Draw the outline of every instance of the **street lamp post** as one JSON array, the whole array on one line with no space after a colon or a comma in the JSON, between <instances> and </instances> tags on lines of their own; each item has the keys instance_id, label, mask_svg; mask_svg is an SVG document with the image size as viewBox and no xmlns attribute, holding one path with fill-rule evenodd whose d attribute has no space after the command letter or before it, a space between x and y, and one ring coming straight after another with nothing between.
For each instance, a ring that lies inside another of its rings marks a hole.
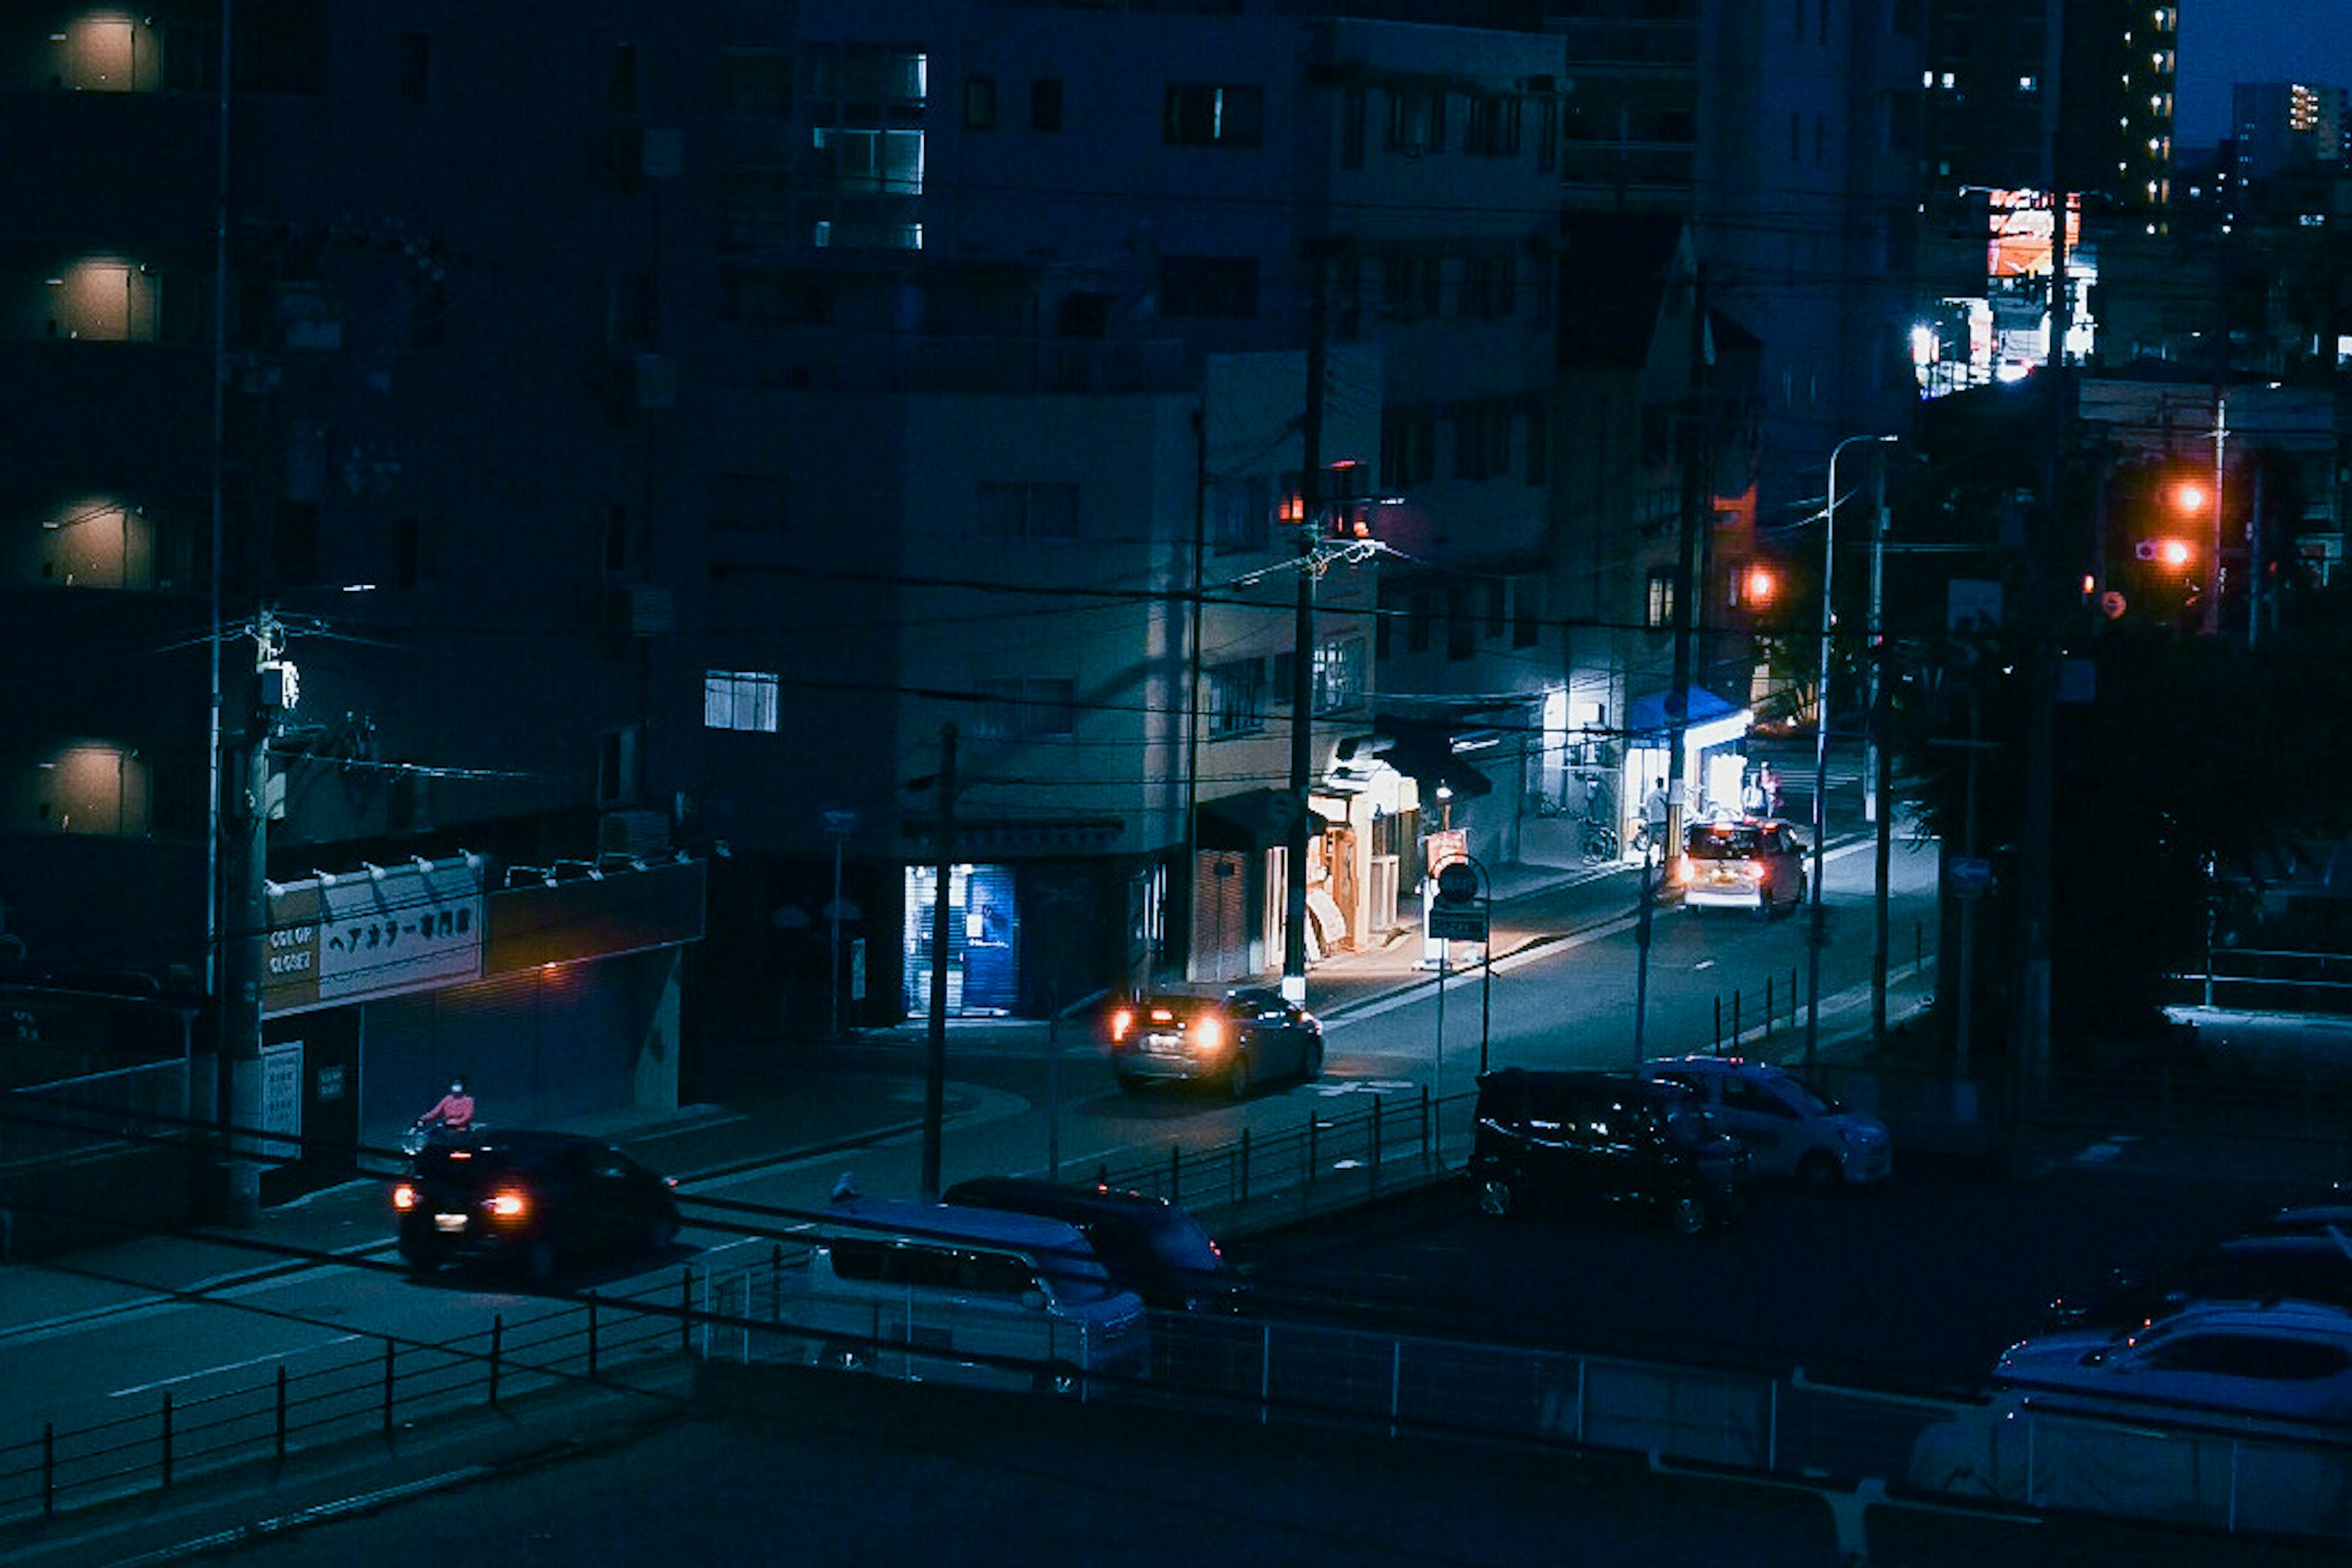
<instances>
[{"instance_id":1,"label":"street lamp post","mask_svg":"<svg viewBox=\"0 0 2352 1568\"><path fill-rule=\"evenodd\" d=\"M1814 1066L1818 1046L1821 956L1825 939L1822 880L1826 817L1827 751L1830 711L1828 695L1832 654L1836 512L1838 502L1837 472L1839 458L1849 446L1864 443L1892 443L1899 438L1892 434L1852 436L1836 442L1829 460L1824 514L1824 534L1820 643L1817 666L1815 763L1811 823L1812 836L1808 942L1809 995L1803 1064L1809 1071Z\"/></svg>"}]
</instances>

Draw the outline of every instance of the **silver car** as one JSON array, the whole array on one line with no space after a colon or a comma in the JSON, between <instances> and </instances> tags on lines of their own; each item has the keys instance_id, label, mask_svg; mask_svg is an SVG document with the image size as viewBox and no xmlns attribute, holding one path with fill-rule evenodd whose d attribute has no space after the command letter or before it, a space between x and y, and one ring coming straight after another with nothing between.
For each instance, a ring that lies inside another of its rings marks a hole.
<instances>
[{"instance_id":1,"label":"silver car","mask_svg":"<svg viewBox=\"0 0 2352 1568\"><path fill-rule=\"evenodd\" d=\"M1892 1174L1892 1145L1886 1127L1875 1118L1846 1109L1784 1068L1764 1062L1736 1057L1690 1056L1654 1060L1643 1068L1648 1076L1678 1083L1691 1089L1718 1123L1748 1148L1757 1173L1792 1178L1817 1191L1877 1183Z\"/></svg>"}]
</instances>

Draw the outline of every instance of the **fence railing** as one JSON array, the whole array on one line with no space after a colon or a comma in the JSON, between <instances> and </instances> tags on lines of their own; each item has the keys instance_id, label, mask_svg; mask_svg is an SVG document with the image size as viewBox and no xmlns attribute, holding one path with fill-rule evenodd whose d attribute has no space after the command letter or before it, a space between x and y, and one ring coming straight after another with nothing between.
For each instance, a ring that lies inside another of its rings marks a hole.
<instances>
[{"instance_id":1,"label":"fence railing","mask_svg":"<svg viewBox=\"0 0 2352 1568\"><path fill-rule=\"evenodd\" d=\"M1828 1489L1883 1481L1893 1497L2168 1519L2219 1530L2352 1541L2352 1429L2250 1433L2241 1424L2018 1412L1981 1400L1821 1384L1798 1372L1743 1371L1296 1321L1152 1312L1149 1376L1085 1378L1088 1399L1174 1406L1252 1421L1627 1452L1734 1475ZM706 1379L759 1375L792 1356L793 1294L782 1282L803 1239L781 1235L763 1258L682 1269L631 1294L554 1300L494 1314L482 1328L436 1343L374 1334L206 1394L167 1390L145 1409L77 1428L52 1423L0 1448L0 1528L39 1521L116 1500L173 1490L242 1467L281 1467L334 1446L396 1443L408 1429L476 1411L510 1412L530 1395L581 1384L629 1396L676 1395L689 1366ZM956 1359L960 1325L951 1308L921 1325L925 1360ZM887 1370L895 1341L877 1339L874 1354L844 1363ZM971 1358L1011 1367L1001 1350Z\"/></svg>"},{"instance_id":2,"label":"fence railing","mask_svg":"<svg viewBox=\"0 0 2352 1568\"><path fill-rule=\"evenodd\" d=\"M363 1439L391 1440L403 1430L470 1408L497 1409L558 1386L583 1383L622 1388L634 1372L697 1352L700 1331L689 1305L708 1280L684 1273L628 1295L547 1301L518 1312L499 1312L478 1330L438 1343L367 1333L310 1358L300 1370L283 1361L270 1373L202 1394L179 1384L158 1391L152 1403L107 1420L77 1426L45 1421L37 1432L0 1443L0 1526L44 1518L137 1494L166 1492L232 1468L260 1464L282 1466L299 1456Z\"/></svg>"}]
</instances>

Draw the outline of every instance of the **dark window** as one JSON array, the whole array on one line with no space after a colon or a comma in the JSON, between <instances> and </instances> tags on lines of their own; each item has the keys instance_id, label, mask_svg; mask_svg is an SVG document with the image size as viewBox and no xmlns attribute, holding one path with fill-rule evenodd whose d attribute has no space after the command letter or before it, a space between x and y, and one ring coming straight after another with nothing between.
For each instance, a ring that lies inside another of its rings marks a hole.
<instances>
[{"instance_id":1,"label":"dark window","mask_svg":"<svg viewBox=\"0 0 2352 1568\"><path fill-rule=\"evenodd\" d=\"M1539 639L1542 596L1542 584L1538 579L1524 577L1517 580L1514 585L1514 603L1513 647L1534 647Z\"/></svg>"},{"instance_id":2,"label":"dark window","mask_svg":"<svg viewBox=\"0 0 2352 1568\"><path fill-rule=\"evenodd\" d=\"M1265 475L1216 480L1210 497L1212 542L1213 548L1222 552L1263 551L1266 546L1273 520L1273 480Z\"/></svg>"},{"instance_id":3,"label":"dark window","mask_svg":"<svg viewBox=\"0 0 2352 1568\"><path fill-rule=\"evenodd\" d=\"M1388 145L1391 150L1414 157L1444 151L1445 95L1440 90L1404 88L1391 92Z\"/></svg>"},{"instance_id":4,"label":"dark window","mask_svg":"<svg viewBox=\"0 0 2352 1568\"><path fill-rule=\"evenodd\" d=\"M1078 487L1072 482L984 481L979 486L977 532L991 538L1040 540L1075 540L1078 535Z\"/></svg>"},{"instance_id":5,"label":"dark window","mask_svg":"<svg viewBox=\"0 0 2352 1568\"><path fill-rule=\"evenodd\" d=\"M1258 732L1265 729L1265 662L1263 658L1251 658L1217 665L1209 671L1209 734L1213 739Z\"/></svg>"},{"instance_id":6,"label":"dark window","mask_svg":"<svg viewBox=\"0 0 2352 1568\"><path fill-rule=\"evenodd\" d=\"M323 95L328 89L329 37L327 0L242 0L234 13L236 35L234 64L239 87L253 93L310 96Z\"/></svg>"},{"instance_id":7,"label":"dark window","mask_svg":"<svg viewBox=\"0 0 2352 1568\"><path fill-rule=\"evenodd\" d=\"M614 113L630 114L637 111L640 99L639 58L637 45L625 41L614 44L610 58L608 81L608 108Z\"/></svg>"},{"instance_id":8,"label":"dark window","mask_svg":"<svg viewBox=\"0 0 2352 1568\"><path fill-rule=\"evenodd\" d=\"M1464 586L1456 585L1447 589L1447 658L1453 662L1473 658L1476 652L1476 623L1471 608L1469 590Z\"/></svg>"},{"instance_id":9,"label":"dark window","mask_svg":"<svg viewBox=\"0 0 2352 1568\"><path fill-rule=\"evenodd\" d=\"M1239 320L1254 320L1258 312L1258 263L1255 258L1162 256L1159 268L1159 304L1165 316Z\"/></svg>"},{"instance_id":10,"label":"dark window","mask_svg":"<svg viewBox=\"0 0 2352 1568\"><path fill-rule=\"evenodd\" d=\"M964 91L964 125L969 130L987 130L995 128L997 121L997 88L994 79L988 77L974 77L967 79Z\"/></svg>"},{"instance_id":11,"label":"dark window","mask_svg":"<svg viewBox=\"0 0 2352 1568\"><path fill-rule=\"evenodd\" d=\"M1032 131L1049 133L1060 132L1064 127L1064 83L1059 78L1039 78L1032 81L1030 94L1030 121Z\"/></svg>"},{"instance_id":12,"label":"dark window","mask_svg":"<svg viewBox=\"0 0 2352 1568\"><path fill-rule=\"evenodd\" d=\"M1181 145L1259 146L1264 139L1264 92L1258 86L1211 84L1171 84L1167 89L1164 132L1167 142Z\"/></svg>"},{"instance_id":13,"label":"dark window","mask_svg":"<svg viewBox=\"0 0 2352 1568\"><path fill-rule=\"evenodd\" d=\"M1075 681L1065 679L983 679L977 684L983 700L977 728L983 738L1024 740L1066 738L1075 733Z\"/></svg>"},{"instance_id":14,"label":"dark window","mask_svg":"<svg viewBox=\"0 0 2352 1568\"><path fill-rule=\"evenodd\" d=\"M1367 139L1368 95L1363 88L1350 88L1341 96L1341 167L1348 169L1361 169L1364 165Z\"/></svg>"},{"instance_id":15,"label":"dark window","mask_svg":"<svg viewBox=\"0 0 2352 1568\"><path fill-rule=\"evenodd\" d=\"M609 574L625 574L629 570L632 555L628 511L623 503L612 503L607 506L603 534L603 568Z\"/></svg>"},{"instance_id":16,"label":"dark window","mask_svg":"<svg viewBox=\"0 0 2352 1568\"><path fill-rule=\"evenodd\" d=\"M415 589L431 582L434 576L430 548L430 539L425 521L415 517L404 517L396 521L394 546L394 585L401 589Z\"/></svg>"},{"instance_id":17,"label":"dark window","mask_svg":"<svg viewBox=\"0 0 2352 1568\"><path fill-rule=\"evenodd\" d=\"M430 35L411 31L399 34L396 46L397 89L401 103L414 106L426 105L431 100Z\"/></svg>"}]
</instances>

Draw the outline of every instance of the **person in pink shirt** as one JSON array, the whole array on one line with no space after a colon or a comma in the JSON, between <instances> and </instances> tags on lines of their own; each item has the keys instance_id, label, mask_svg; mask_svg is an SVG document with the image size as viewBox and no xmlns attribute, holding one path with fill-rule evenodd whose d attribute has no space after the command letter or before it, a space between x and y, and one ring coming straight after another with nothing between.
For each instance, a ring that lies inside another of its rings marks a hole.
<instances>
[{"instance_id":1,"label":"person in pink shirt","mask_svg":"<svg viewBox=\"0 0 2352 1568\"><path fill-rule=\"evenodd\" d=\"M446 1135L467 1132L472 1125L476 1108L475 1100L467 1090L465 1080L461 1078L452 1080L448 1090L435 1106L423 1114L415 1124L417 1129Z\"/></svg>"}]
</instances>

